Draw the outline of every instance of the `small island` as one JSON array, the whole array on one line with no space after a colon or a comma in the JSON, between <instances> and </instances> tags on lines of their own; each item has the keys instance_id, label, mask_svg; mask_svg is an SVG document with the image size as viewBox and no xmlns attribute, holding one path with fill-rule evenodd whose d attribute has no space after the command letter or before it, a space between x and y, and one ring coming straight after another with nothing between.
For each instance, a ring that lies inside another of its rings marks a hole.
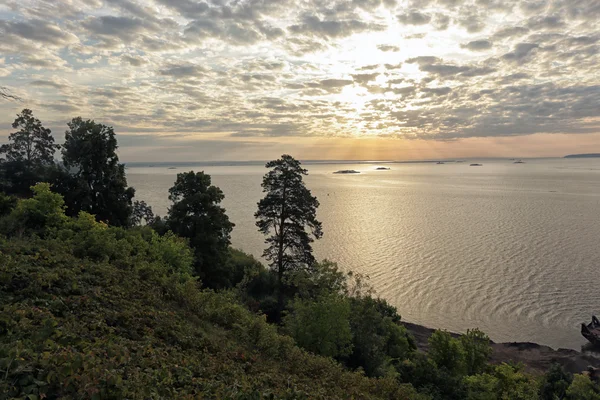
<instances>
[{"instance_id":1,"label":"small island","mask_svg":"<svg viewBox=\"0 0 600 400\"><path fill-rule=\"evenodd\" d=\"M390 170L390 168L388 167L377 167L376 170Z\"/></svg>"},{"instance_id":2,"label":"small island","mask_svg":"<svg viewBox=\"0 0 600 400\"><path fill-rule=\"evenodd\" d=\"M586 154L574 154L565 156L564 158L600 158L600 153L590 153Z\"/></svg>"},{"instance_id":3,"label":"small island","mask_svg":"<svg viewBox=\"0 0 600 400\"><path fill-rule=\"evenodd\" d=\"M334 172L334 174L358 174L361 172L354 170L342 170Z\"/></svg>"}]
</instances>

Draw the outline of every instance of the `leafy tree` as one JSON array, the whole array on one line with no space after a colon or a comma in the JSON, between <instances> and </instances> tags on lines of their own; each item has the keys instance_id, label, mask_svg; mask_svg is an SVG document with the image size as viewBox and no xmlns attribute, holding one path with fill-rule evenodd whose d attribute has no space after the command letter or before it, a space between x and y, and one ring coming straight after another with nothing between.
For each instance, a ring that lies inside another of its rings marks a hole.
<instances>
[{"instance_id":1,"label":"leafy tree","mask_svg":"<svg viewBox=\"0 0 600 400\"><path fill-rule=\"evenodd\" d=\"M24 162L28 167L41 164L52 164L54 161L54 152L61 147L54 144L54 139L51 134L51 130L43 127L41 121L33 116L33 112L29 109L24 109L17 117L13 123L12 127L19 130L9 135L9 144L4 145L0 148L0 152L6 154L7 161L17 161Z\"/></svg>"},{"instance_id":2,"label":"leafy tree","mask_svg":"<svg viewBox=\"0 0 600 400\"><path fill-rule=\"evenodd\" d=\"M338 295L332 294L315 300L309 299L305 300L298 298L293 302L291 313L283 318L285 329L296 341L300 347L319 355L336 358L348 356L352 351L352 334L349 321L350 309L348 299Z\"/></svg>"},{"instance_id":3,"label":"leafy tree","mask_svg":"<svg viewBox=\"0 0 600 400\"><path fill-rule=\"evenodd\" d=\"M60 146L55 144L50 129L44 128L40 120L34 117L31 109L24 109L17 117L11 127L19 130L9 135L9 143L0 147L0 154L4 154L5 158L0 169L1 180L0 185L5 192L22 196L30 195L30 187L39 182L48 180L49 172L54 166L54 154Z\"/></svg>"},{"instance_id":4,"label":"leafy tree","mask_svg":"<svg viewBox=\"0 0 600 400\"><path fill-rule=\"evenodd\" d=\"M132 200L135 192L133 188L127 186L124 165L120 164L116 151L118 146L113 128L90 120L85 121L80 116L68 123L69 129L66 133L66 139L62 152L64 165L72 172L72 177L67 184L59 189L64 196L70 215L77 215L81 210L95 215L97 219L115 226L127 226L130 222L130 217L132 210Z\"/></svg>"},{"instance_id":5,"label":"leafy tree","mask_svg":"<svg viewBox=\"0 0 600 400\"><path fill-rule=\"evenodd\" d=\"M461 344L464 351L466 372L467 375L472 375L483 372L486 366L492 351L489 337L484 333L478 329L471 330L467 330L467 333L461 336L460 339Z\"/></svg>"},{"instance_id":6,"label":"leafy tree","mask_svg":"<svg viewBox=\"0 0 600 400\"><path fill-rule=\"evenodd\" d=\"M258 210L255 214L259 231L268 236L265 242L268 246L263 255L270 263L271 267L277 271L278 283L278 298L280 309L283 309L283 293L284 277L288 271L312 267L315 262L311 245L313 238L319 239L322 235L321 223L316 219L316 211L319 205L318 201L306 187L302 178L309 172L301 167L301 163L289 155L283 155L280 159L268 162L265 167L272 169L263 177L262 187L266 195L258 204ZM310 229L311 236L306 228Z\"/></svg>"},{"instance_id":7,"label":"leafy tree","mask_svg":"<svg viewBox=\"0 0 600 400\"><path fill-rule=\"evenodd\" d=\"M540 399L543 400L565 399L567 390L573 381L573 376L565 371L559 364L553 364L543 378L540 390Z\"/></svg>"},{"instance_id":8,"label":"leafy tree","mask_svg":"<svg viewBox=\"0 0 600 400\"><path fill-rule=\"evenodd\" d=\"M465 357L465 352L459 339L454 338L446 331L436 330L429 339L429 357L435 364L439 368L444 368L453 375L462 375L466 372Z\"/></svg>"},{"instance_id":9,"label":"leafy tree","mask_svg":"<svg viewBox=\"0 0 600 400\"><path fill-rule=\"evenodd\" d=\"M130 225L135 226L141 225L143 222L147 225L151 225L155 222L155 217L152 208L144 201L134 201L132 211L130 218L131 218Z\"/></svg>"},{"instance_id":10,"label":"leafy tree","mask_svg":"<svg viewBox=\"0 0 600 400\"><path fill-rule=\"evenodd\" d=\"M234 225L230 221L223 208L219 205L224 198L223 192L216 186L211 185L211 177L203 172L191 172L178 174L174 186L169 189L169 198L173 203L168 212L167 227L179 236L187 238L195 254L195 267L196 273L206 285L212 288L224 288L232 285L224 268L230 242L230 234Z\"/></svg>"},{"instance_id":11,"label":"leafy tree","mask_svg":"<svg viewBox=\"0 0 600 400\"><path fill-rule=\"evenodd\" d=\"M10 214L9 219L11 223L8 233L22 234L27 232L32 233L45 234L49 228L56 228L64 224L67 220L63 198L58 194L51 192L49 183L40 183L33 187L34 196L29 199L20 200Z\"/></svg>"},{"instance_id":12,"label":"leafy tree","mask_svg":"<svg viewBox=\"0 0 600 400\"><path fill-rule=\"evenodd\" d=\"M400 317L397 313L395 308L391 306L384 300L367 296L350 298L351 311L350 322L352 334L353 352L348 358L347 364L352 368L363 368L367 376L383 376L392 370L392 364L405 360L416 348L414 341L407 331L405 327L400 324Z\"/></svg>"},{"instance_id":13,"label":"leafy tree","mask_svg":"<svg viewBox=\"0 0 600 400\"><path fill-rule=\"evenodd\" d=\"M569 400L600 400L600 390L597 385L594 384L588 376L582 374L578 374L573 377L573 380L567 391L567 395Z\"/></svg>"},{"instance_id":14,"label":"leafy tree","mask_svg":"<svg viewBox=\"0 0 600 400\"><path fill-rule=\"evenodd\" d=\"M16 197L7 195L1 192L0 193L0 217L10 214L10 213L17 203L17 199Z\"/></svg>"}]
</instances>

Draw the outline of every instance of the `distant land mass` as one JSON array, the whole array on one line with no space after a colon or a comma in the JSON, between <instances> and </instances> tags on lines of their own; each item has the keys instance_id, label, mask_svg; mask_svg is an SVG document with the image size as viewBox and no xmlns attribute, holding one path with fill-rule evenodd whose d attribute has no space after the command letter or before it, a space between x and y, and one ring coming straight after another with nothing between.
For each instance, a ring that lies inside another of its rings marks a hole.
<instances>
[{"instance_id":1,"label":"distant land mass","mask_svg":"<svg viewBox=\"0 0 600 400\"><path fill-rule=\"evenodd\" d=\"M563 158L600 158L600 153L590 153L588 154L578 154L568 155Z\"/></svg>"}]
</instances>

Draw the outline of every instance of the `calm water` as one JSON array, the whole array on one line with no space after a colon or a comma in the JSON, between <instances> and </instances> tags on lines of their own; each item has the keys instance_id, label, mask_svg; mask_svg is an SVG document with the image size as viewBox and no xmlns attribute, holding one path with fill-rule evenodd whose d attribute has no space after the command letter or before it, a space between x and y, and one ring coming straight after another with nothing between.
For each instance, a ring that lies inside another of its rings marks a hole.
<instances>
[{"instance_id":1,"label":"calm water","mask_svg":"<svg viewBox=\"0 0 600 400\"><path fill-rule=\"evenodd\" d=\"M342 268L368 274L377 293L397 307L404 320L459 332L478 326L497 341L532 341L556 347L579 348L585 341L579 334L579 324L600 311L600 159L582 160L546 159L517 164L507 160L482 160L482 167L470 167L468 163L426 164L327 164L305 165L310 173L306 180L308 186L321 202L317 217L323 222L324 238L314 245L317 257L337 261ZM260 184L266 169L261 165L232 165L177 166L174 170L162 165L153 167L131 166L127 169L129 183L136 188L138 198L147 201L158 214L164 215L169 205L168 191L178 172L204 170L225 193L224 205L230 218L236 225L232 235L233 245L259 257L263 248L263 237L257 232L253 215L262 194ZM341 169L355 169L363 172L358 175L336 175L331 173ZM390 171L375 171L379 165L389 165Z\"/></svg>"}]
</instances>

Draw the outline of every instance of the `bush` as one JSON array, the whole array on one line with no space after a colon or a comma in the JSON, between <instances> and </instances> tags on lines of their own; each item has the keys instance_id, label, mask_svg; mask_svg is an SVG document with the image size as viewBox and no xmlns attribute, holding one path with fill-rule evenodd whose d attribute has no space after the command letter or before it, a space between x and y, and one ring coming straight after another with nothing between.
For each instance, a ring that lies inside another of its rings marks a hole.
<instances>
[{"instance_id":1,"label":"bush","mask_svg":"<svg viewBox=\"0 0 600 400\"><path fill-rule=\"evenodd\" d=\"M564 399L568 388L573 380L573 376L565 372L559 364L553 364L549 371L544 375L540 390L540 399L545 400Z\"/></svg>"},{"instance_id":2,"label":"bush","mask_svg":"<svg viewBox=\"0 0 600 400\"><path fill-rule=\"evenodd\" d=\"M429 357L438 368L443 368L453 375L464 375L466 371L465 351L459 339L454 338L446 331L436 330L429 339Z\"/></svg>"},{"instance_id":3,"label":"bush","mask_svg":"<svg viewBox=\"0 0 600 400\"><path fill-rule=\"evenodd\" d=\"M592 382L588 376L578 374L573 377L573 380L567 391L567 396L569 400L600 400L600 391L597 385Z\"/></svg>"},{"instance_id":4,"label":"bush","mask_svg":"<svg viewBox=\"0 0 600 400\"><path fill-rule=\"evenodd\" d=\"M300 347L316 354L339 359L349 355L352 350L352 334L349 321L350 309L349 300L336 294L332 294L315 300L298 298L292 303L291 312L283 318L284 330L294 338Z\"/></svg>"},{"instance_id":5,"label":"bush","mask_svg":"<svg viewBox=\"0 0 600 400\"><path fill-rule=\"evenodd\" d=\"M45 235L50 229L59 227L64 224L68 220L65 214L65 207L63 198L59 195L51 192L49 183L39 183L31 188L34 194L33 198L18 201L15 208L11 212L9 216L11 224L7 233L21 235L35 233L41 235Z\"/></svg>"},{"instance_id":6,"label":"bush","mask_svg":"<svg viewBox=\"0 0 600 400\"><path fill-rule=\"evenodd\" d=\"M351 310L350 322L353 338L353 351L347 362L351 368L363 368L367 376L383 376L393 371L391 363L401 361L408 357L416 349L416 345L404 326L400 325L400 317L397 313L395 308L389 305L385 300L368 297L350 298Z\"/></svg>"},{"instance_id":7,"label":"bush","mask_svg":"<svg viewBox=\"0 0 600 400\"><path fill-rule=\"evenodd\" d=\"M467 330L466 334L460 336L460 342L464 351L464 356L466 371L466 375L472 375L484 372L487 366L487 363L492 352L492 350L489 337L478 329L474 329L472 330Z\"/></svg>"}]
</instances>

